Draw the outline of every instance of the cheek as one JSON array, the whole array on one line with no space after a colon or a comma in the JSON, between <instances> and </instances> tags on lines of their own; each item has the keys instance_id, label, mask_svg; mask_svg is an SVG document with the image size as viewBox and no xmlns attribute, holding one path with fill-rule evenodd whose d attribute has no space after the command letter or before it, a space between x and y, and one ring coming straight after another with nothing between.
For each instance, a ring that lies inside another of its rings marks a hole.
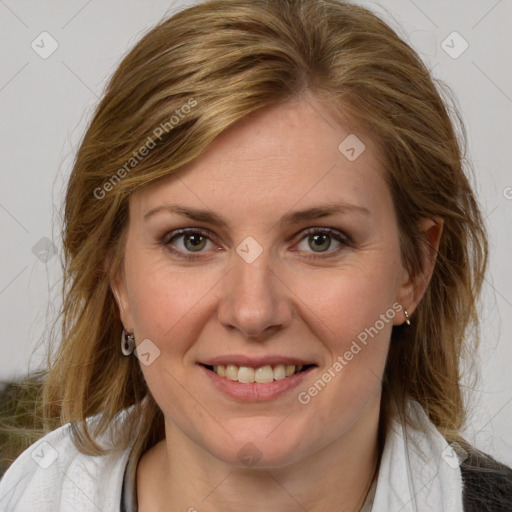
<instances>
[{"instance_id":1,"label":"cheek","mask_svg":"<svg viewBox=\"0 0 512 512\"><path fill-rule=\"evenodd\" d=\"M395 266L390 260L384 261L376 258L374 262L368 260L363 263L340 268L335 271L331 269L307 276L303 274L295 278L293 289L307 307L303 309L311 319L311 323L318 326L319 331L323 333L320 339L329 341L332 348L343 352L346 344L377 323L378 330L389 336L396 312L392 307L396 297L398 280ZM387 315L384 327L381 321L381 315Z\"/></svg>"},{"instance_id":2,"label":"cheek","mask_svg":"<svg viewBox=\"0 0 512 512\"><path fill-rule=\"evenodd\" d=\"M330 426L322 435L326 438L330 436L334 437L348 430L350 426L362 413L368 402L380 392L382 376L385 366L393 323L396 312L391 294L379 292L379 287L371 280L365 280L354 276L340 280L339 286L332 284L329 293L320 293L307 295L309 308L303 308L309 318L308 323L316 326L315 335L325 347L330 359L326 361L313 382L298 390L297 401L307 410L303 412L314 411L314 424L318 426L319 432L325 429L325 424Z\"/></svg>"},{"instance_id":3,"label":"cheek","mask_svg":"<svg viewBox=\"0 0 512 512\"><path fill-rule=\"evenodd\" d=\"M163 341L166 335L173 336L173 331L179 328L180 324L191 316L205 286L192 271L171 267L165 258L142 250L133 250L131 256L126 261L127 280L129 293L130 307L135 324L139 330L138 337L147 337L158 343Z\"/></svg>"},{"instance_id":4,"label":"cheek","mask_svg":"<svg viewBox=\"0 0 512 512\"><path fill-rule=\"evenodd\" d=\"M304 389L303 403L310 399L319 404L327 404L329 410L318 410L324 421L334 417L345 418L347 410L357 411L379 387L387 356L394 320L401 306L395 302L398 282L398 262L396 254L389 254L386 258L382 252L375 251L358 263L340 268L336 271L316 272L314 278L302 276L297 279L293 288L303 301L302 314L332 359L326 362L313 389Z\"/></svg>"},{"instance_id":5,"label":"cheek","mask_svg":"<svg viewBox=\"0 0 512 512\"><path fill-rule=\"evenodd\" d=\"M188 352L194 341L200 337L202 326L200 315L205 313L201 301L207 290L212 288L214 279L210 285L209 280L192 271L173 268L166 262L154 257L145 257L142 251L137 255L134 250L131 259L126 261L127 275L132 278L128 282L130 301L130 306L136 329L136 340L150 339L160 350L159 356L149 365L141 364L141 369L147 384L160 408L186 431L187 420L197 405L191 396L201 396L187 384L187 375L184 363ZM201 415L201 411L196 410L194 414Z\"/></svg>"}]
</instances>

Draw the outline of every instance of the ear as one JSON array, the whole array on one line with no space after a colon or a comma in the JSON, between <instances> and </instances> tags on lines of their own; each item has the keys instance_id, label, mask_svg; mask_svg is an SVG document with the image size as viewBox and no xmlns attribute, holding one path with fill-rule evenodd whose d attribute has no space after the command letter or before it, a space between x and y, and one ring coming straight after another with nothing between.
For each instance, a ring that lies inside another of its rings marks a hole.
<instances>
[{"instance_id":1,"label":"ear","mask_svg":"<svg viewBox=\"0 0 512 512\"><path fill-rule=\"evenodd\" d=\"M107 258L105 261L104 266L105 273L109 280L111 290L114 296L120 312L120 319L125 329L129 332L133 332L133 320L130 311L126 282L125 278L124 269L120 268L114 270L111 266L111 259Z\"/></svg>"},{"instance_id":2,"label":"ear","mask_svg":"<svg viewBox=\"0 0 512 512\"><path fill-rule=\"evenodd\" d=\"M442 218L438 217L421 219L418 227L422 233L423 248L422 252L421 269L417 274L413 276L405 269L397 300L408 313L410 317L424 295L432 276L436 261L444 222ZM405 321L405 314L402 319L397 318L397 325Z\"/></svg>"}]
</instances>

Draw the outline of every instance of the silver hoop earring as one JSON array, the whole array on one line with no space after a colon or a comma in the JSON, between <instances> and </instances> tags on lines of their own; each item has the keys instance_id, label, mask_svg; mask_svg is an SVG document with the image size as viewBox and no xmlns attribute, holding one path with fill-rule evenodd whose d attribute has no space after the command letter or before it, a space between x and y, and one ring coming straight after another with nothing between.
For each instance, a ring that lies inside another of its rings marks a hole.
<instances>
[{"instance_id":1,"label":"silver hoop earring","mask_svg":"<svg viewBox=\"0 0 512 512\"><path fill-rule=\"evenodd\" d=\"M129 356L134 352L135 346L135 339L133 333L129 333L123 328L121 339L121 350L124 356Z\"/></svg>"},{"instance_id":2,"label":"silver hoop earring","mask_svg":"<svg viewBox=\"0 0 512 512\"><path fill-rule=\"evenodd\" d=\"M409 327L411 324L407 310L404 310L404 313L406 318L405 322Z\"/></svg>"}]
</instances>

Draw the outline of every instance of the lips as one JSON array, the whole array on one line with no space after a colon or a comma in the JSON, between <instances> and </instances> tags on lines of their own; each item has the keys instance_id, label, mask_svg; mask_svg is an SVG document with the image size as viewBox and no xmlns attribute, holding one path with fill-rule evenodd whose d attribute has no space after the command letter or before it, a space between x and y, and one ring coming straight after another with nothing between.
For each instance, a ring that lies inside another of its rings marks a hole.
<instances>
[{"instance_id":1,"label":"lips","mask_svg":"<svg viewBox=\"0 0 512 512\"><path fill-rule=\"evenodd\" d=\"M303 384L311 372L315 370L318 366L314 364L304 365L300 371L296 371L300 366L295 367L294 373L290 376L286 376L286 366L282 365L285 369L285 377L279 379L266 382L257 382L249 378L256 373L257 370L270 366L273 375L276 366L264 365L257 368L249 367L240 367L233 365L238 371L236 376L238 380L232 380L226 377L222 377L214 371L214 366L216 366L218 373L220 367L228 368L230 365L210 365L198 364L198 367L207 380L218 390L227 397L243 403L271 401L290 393L299 386ZM268 371L268 368L261 371L263 372ZM278 368L278 373L283 370Z\"/></svg>"},{"instance_id":2,"label":"lips","mask_svg":"<svg viewBox=\"0 0 512 512\"><path fill-rule=\"evenodd\" d=\"M231 381L249 384L253 383L264 384L282 380L290 377L300 372L306 371L317 364L308 361L295 358L276 356L269 357L251 358L239 355L223 356L211 359L200 364L220 377Z\"/></svg>"}]
</instances>

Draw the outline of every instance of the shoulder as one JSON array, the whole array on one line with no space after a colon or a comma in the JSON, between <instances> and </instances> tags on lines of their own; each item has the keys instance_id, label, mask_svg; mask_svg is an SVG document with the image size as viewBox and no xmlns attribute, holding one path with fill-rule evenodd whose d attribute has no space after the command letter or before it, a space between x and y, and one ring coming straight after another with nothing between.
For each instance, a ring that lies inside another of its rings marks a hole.
<instances>
[{"instance_id":1,"label":"shoulder","mask_svg":"<svg viewBox=\"0 0 512 512\"><path fill-rule=\"evenodd\" d=\"M0 482L0 510L18 511L35 510L42 512L51 512L75 510L101 510L105 512L119 510L124 472L130 449L109 453L96 457L83 454L78 450L73 441L70 424L66 424L46 435L23 452L11 465Z\"/></svg>"},{"instance_id":2,"label":"shoulder","mask_svg":"<svg viewBox=\"0 0 512 512\"><path fill-rule=\"evenodd\" d=\"M463 502L465 512L512 512L512 469L484 453L472 447L466 447L468 455L460 466L463 483Z\"/></svg>"}]
</instances>

